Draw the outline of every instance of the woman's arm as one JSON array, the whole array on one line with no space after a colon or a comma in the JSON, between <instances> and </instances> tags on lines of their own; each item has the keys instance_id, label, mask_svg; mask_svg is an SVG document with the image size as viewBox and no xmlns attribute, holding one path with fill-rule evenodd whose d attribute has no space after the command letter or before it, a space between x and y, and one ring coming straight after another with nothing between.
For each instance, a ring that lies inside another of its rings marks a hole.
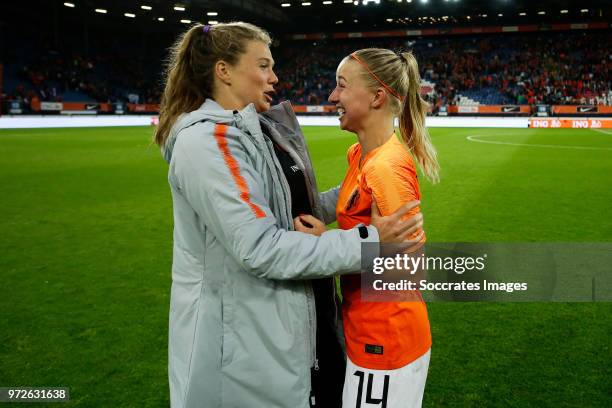
<instances>
[{"instance_id":1,"label":"woman's arm","mask_svg":"<svg viewBox=\"0 0 612 408\"><path fill-rule=\"evenodd\" d=\"M340 185L337 186L319 194L319 200L320 200L324 223L329 224L336 221L336 208L340 189Z\"/></svg>"},{"instance_id":2,"label":"woman's arm","mask_svg":"<svg viewBox=\"0 0 612 408\"><path fill-rule=\"evenodd\" d=\"M232 256L248 271L259 277L273 279L309 279L337 274L352 273L361 269L361 244L365 242L378 242L378 230L372 226L367 227L367 234L357 229L328 231L318 237L297 232L280 229L265 197L263 180L251 164L251 160L240 141L240 137L245 137L237 128L206 123L193 126L182 131L175 145L169 175L170 183L185 197L202 221Z\"/></svg>"}]
</instances>

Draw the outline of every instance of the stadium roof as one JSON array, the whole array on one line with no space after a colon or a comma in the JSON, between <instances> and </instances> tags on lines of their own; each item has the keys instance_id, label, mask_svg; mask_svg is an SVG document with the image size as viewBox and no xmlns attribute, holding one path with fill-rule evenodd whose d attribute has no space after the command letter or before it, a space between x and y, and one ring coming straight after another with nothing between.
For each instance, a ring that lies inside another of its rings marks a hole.
<instances>
[{"instance_id":1,"label":"stadium roof","mask_svg":"<svg viewBox=\"0 0 612 408\"><path fill-rule=\"evenodd\" d=\"M520 24L597 21L610 22L611 12L609 0L374 0L183 0L179 1L157 0L48 0L44 1L3 1L0 20L7 22L23 19L31 20L33 9L40 16L59 16L63 19L78 21L85 19L92 24L124 24L148 26L155 30L177 30L184 24L195 22L210 23L238 20L253 22L275 33L300 33L363 30L382 30L402 28L419 28L440 26Z\"/></svg>"}]
</instances>

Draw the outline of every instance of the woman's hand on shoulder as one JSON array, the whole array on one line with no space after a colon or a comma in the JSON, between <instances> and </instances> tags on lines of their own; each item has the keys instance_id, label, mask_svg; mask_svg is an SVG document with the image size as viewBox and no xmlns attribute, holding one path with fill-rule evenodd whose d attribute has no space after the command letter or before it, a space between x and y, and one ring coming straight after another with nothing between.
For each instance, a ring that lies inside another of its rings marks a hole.
<instances>
[{"instance_id":1,"label":"woman's hand on shoulder","mask_svg":"<svg viewBox=\"0 0 612 408\"><path fill-rule=\"evenodd\" d=\"M379 240L382 244L389 243L402 243L419 245L424 238L423 225L423 215L419 212L415 214L406 220L401 219L409 212L420 205L420 201L416 200L411 201L403 205L395 212L388 216L382 216L374 200L373 199L371 211L371 224L377 228L379 235ZM418 232L417 237L409 237Z\"/></svg>"},{"instance_id":2,"label":"woman's hand on shoulder","mask_svg":"<svg viewBox=\"0 0 612 408\"><path fill-rule=\"evenodd\" d=\"M302 214L294 219L294 226L296 231L318 236L327 231L326 225L322 221L311 215L306 214Z\"/></svg>"}]
</instances>

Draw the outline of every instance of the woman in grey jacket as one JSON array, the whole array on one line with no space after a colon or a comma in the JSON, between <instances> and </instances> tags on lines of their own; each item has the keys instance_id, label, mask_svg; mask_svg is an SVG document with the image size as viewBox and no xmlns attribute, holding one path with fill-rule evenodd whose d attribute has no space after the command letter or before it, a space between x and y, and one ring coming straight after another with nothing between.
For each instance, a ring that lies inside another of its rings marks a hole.
<instances>
[{"instance_id":1,"label":"woman in grey jacket","mask_svg":"<svg viewBox=\"0 0 612 408\"><path fill-rule=\"evenodd\" d=\"M352 230L330 230L317 237L294 231L291 190L275 152L275 143L283 148L303 173L309 200L314 216L329 222L334 221L337 188L318 195L304 139L289 103L270 108L273 89L278 80L272 69L273 61L269 48L270 37L262 30L245 22L208 26L195 25L177 41L170 58L156 139L170 165L168 177L173 199L174 235L169 343L169 372L171 404L175 407L300 408L309 407L310 368L316 366L314 297L310 280L340 274L355 273L360 270L362 242L398 242L421 227L423 217L417 216L407 222L400 219L417 203L409 203L390 217L373 217L371 226L361 226Z\"/></svg>"}]
</instances>

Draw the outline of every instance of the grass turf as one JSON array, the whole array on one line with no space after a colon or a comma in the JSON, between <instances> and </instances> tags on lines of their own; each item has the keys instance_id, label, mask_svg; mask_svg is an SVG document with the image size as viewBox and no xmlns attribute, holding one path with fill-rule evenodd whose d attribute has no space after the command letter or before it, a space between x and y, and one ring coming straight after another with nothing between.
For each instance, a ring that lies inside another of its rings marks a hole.
<instances>
[{"instance_id":1,"label":"grass turf","mask_svg":"<svg viewBox=\"0 0 612 408\"><path fill-rule=\"evenodd\" d=\"M150 127L119 128L0 130L0 170L1 202L0 239L2 284L0 291L0 386L70 386L71 406L167 406L167 323L170 281L172 213L165 165L156 147L149 145ZM612 240L612 218L608 214L612 200L612 134L587 130L489 129L439 129L430 129L440 157L442 182L434 187L421 178L426 230L430 241L524 242L529 241L595 242ZM437 303L428 305L434 342L424 406L591 407L612 406L611 303L544 304ZM346 166L345 151L356 138L334 128L305 128L321 190L341 182ZM468 135L482 141L511 144L487 144L467 140Z\"/></svg>"}]
</instances>

